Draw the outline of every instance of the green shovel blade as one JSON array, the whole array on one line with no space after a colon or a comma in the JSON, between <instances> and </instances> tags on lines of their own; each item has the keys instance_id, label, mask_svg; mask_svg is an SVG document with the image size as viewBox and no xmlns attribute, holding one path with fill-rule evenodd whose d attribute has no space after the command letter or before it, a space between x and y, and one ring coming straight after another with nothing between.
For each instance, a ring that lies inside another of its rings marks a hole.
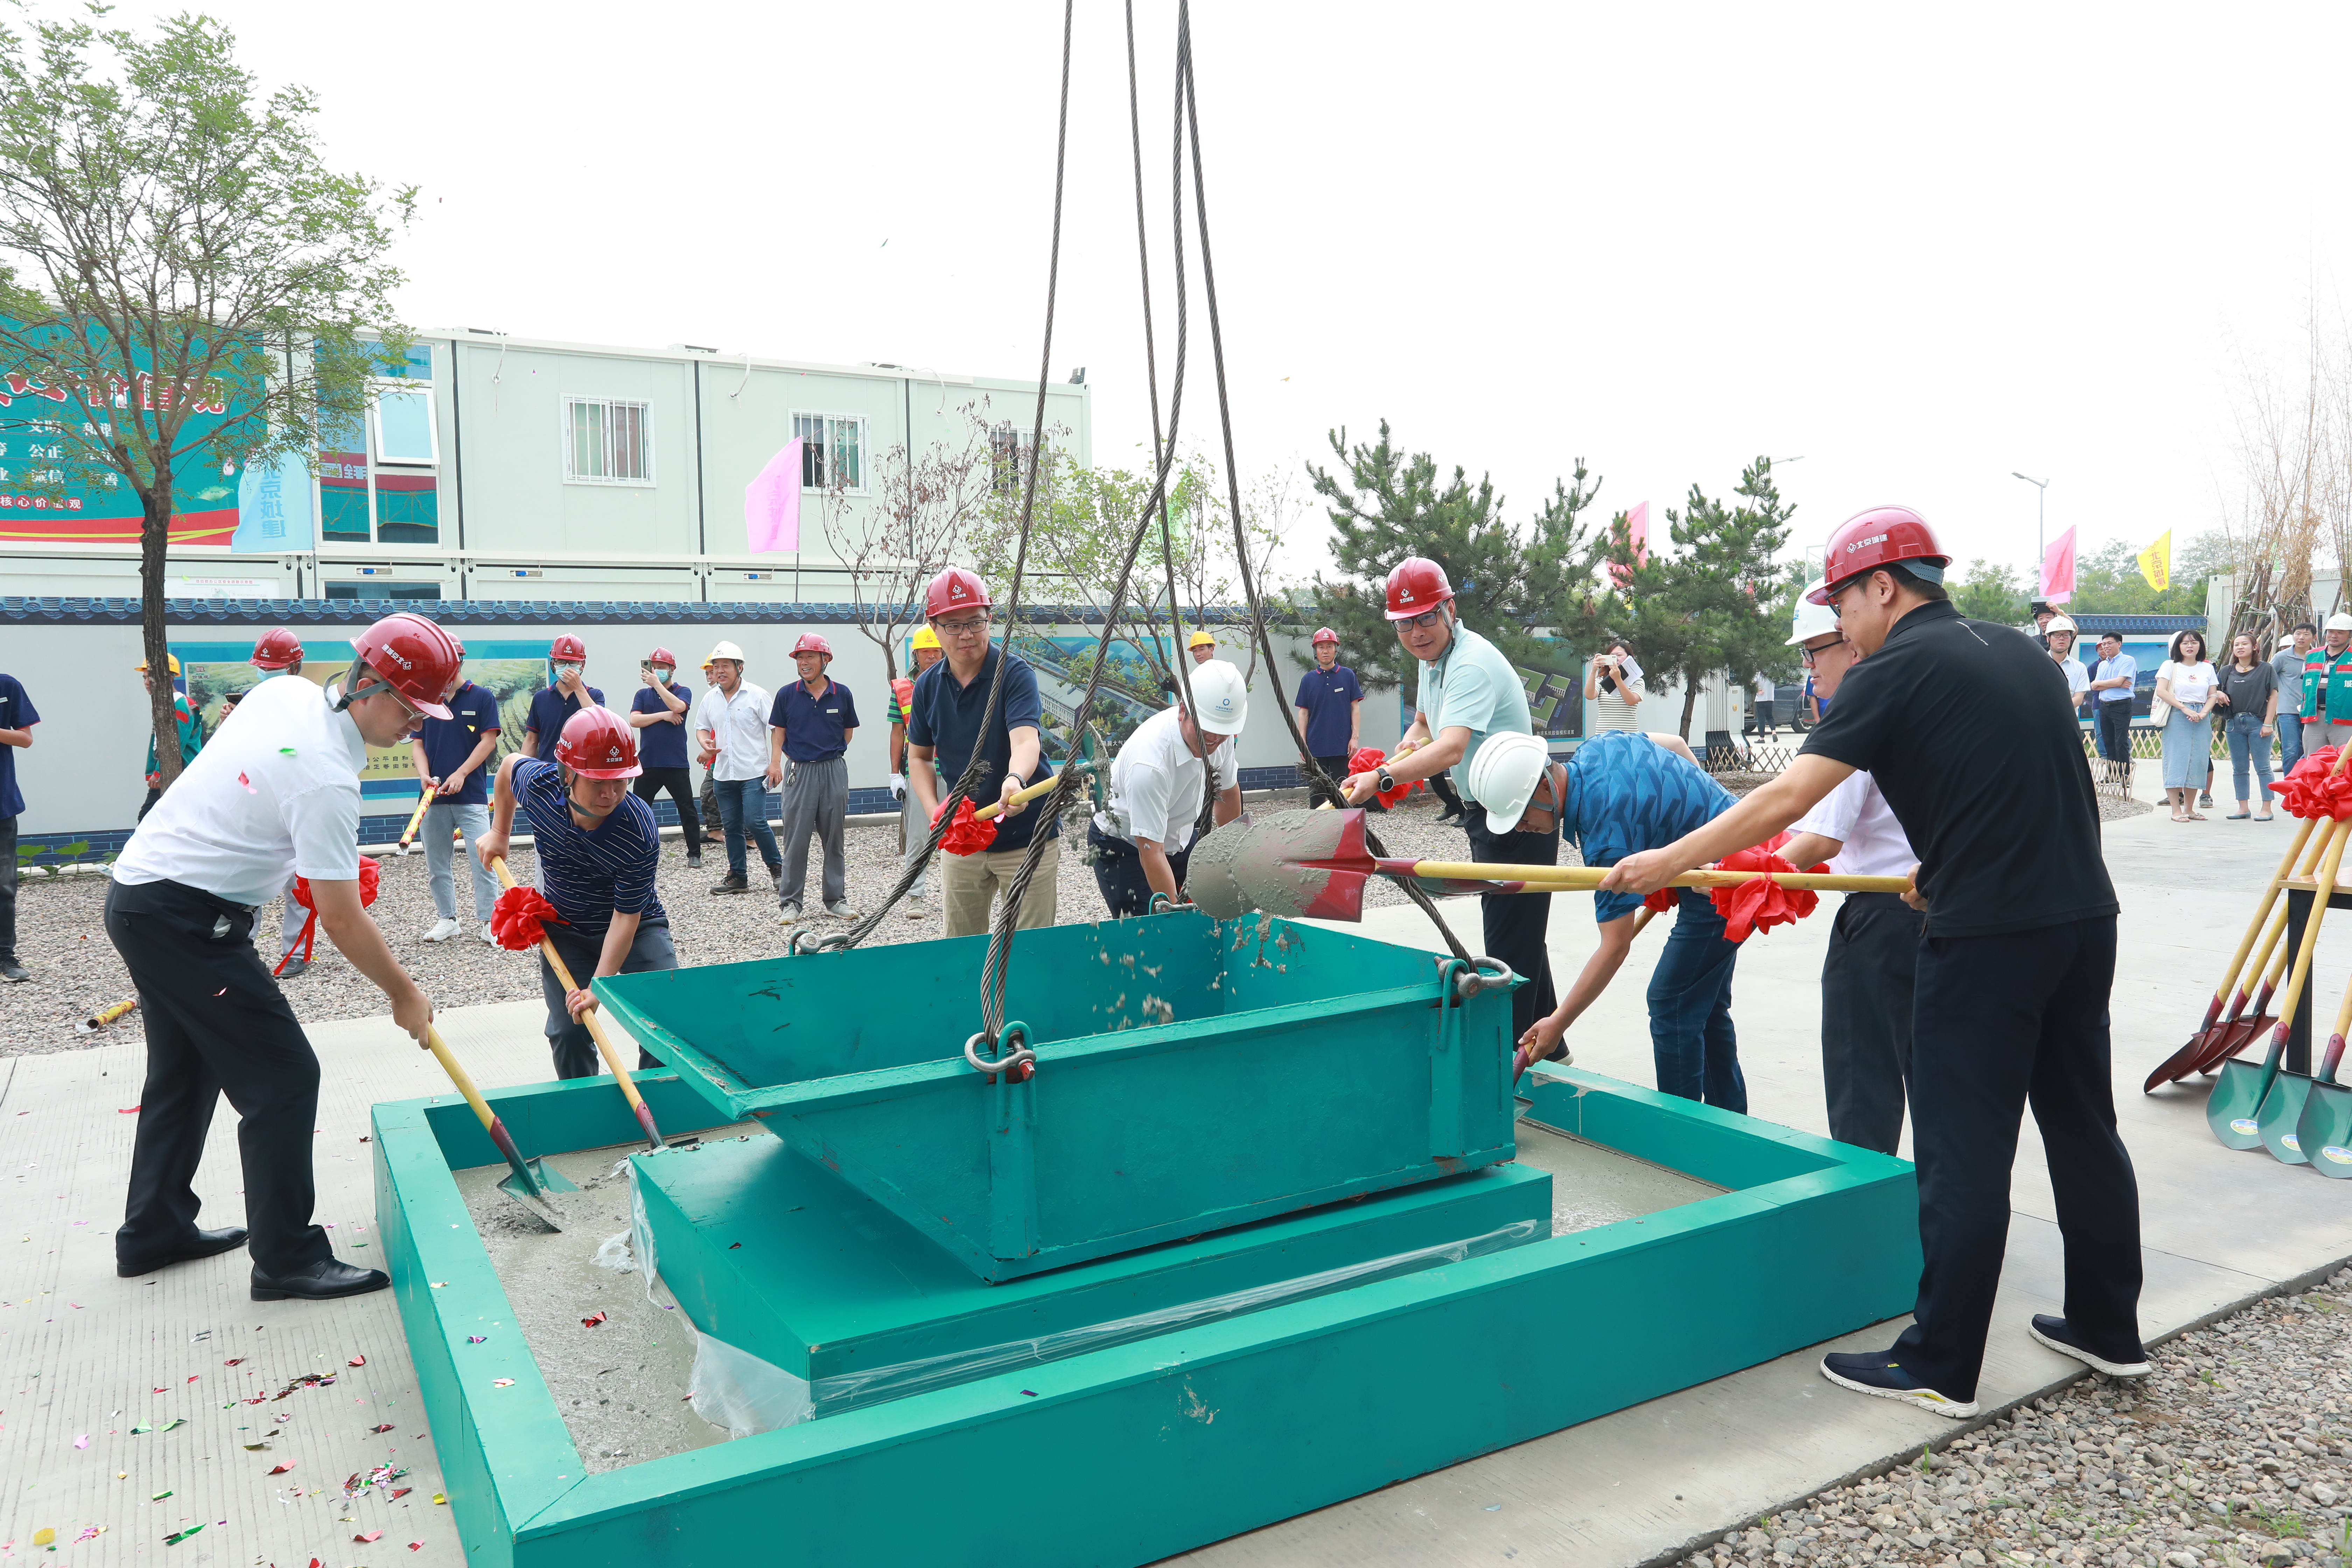
<instances>
[{"instance_id":1,"label":"green shovel blade","mask_svg":"<svg viewBox=\"0 0 2352 1568\"><path fill-rule=\"evenodd\" d=\"M2297 1164L2309 1163L2299 1140L2299 1123L2313 1081L2307 1075L2282 1071L2255 1117L2259 1140L2282 1163Z\"/></svg>"},{"instance_id":2,"label":"green shovel blade","mask_svg":"<svg viewBox=\"0 0 2352 1568\"><path fill-rule=\"evenodd\" d=\"M2336 1179L2352 1179L2352 1087L2321 1080L2311 1085L2296 1126L2296 1140L2313 1170Z\"/></svg>"},{"instance_id":3,"label":"green shovel blade","mask_svg":"<svg viewBox=\"0 0 2352 1568\"><path fill-rule=\"evenodd\" d=\"M2206 1110L2209 1125L2219 1142L2231 1150L2251 1151L2263 1145L2258 1117L2276 1081L2286 1041L2284 1023L2273 1033L2272 1043L2261 1065L2234 1058L2223 1063L2210 1093Z\"/></svg>"}]
</instances>

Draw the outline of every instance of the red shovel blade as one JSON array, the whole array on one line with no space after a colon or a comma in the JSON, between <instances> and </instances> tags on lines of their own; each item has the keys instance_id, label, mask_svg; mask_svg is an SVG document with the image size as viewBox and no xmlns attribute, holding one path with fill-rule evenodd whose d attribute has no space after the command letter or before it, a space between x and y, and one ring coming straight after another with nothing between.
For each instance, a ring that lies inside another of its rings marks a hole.
<instances>
[{"instance_id":1,"label":"red shovel blade","mask_svg":"<svg viewBox=\"0 0 2352 1568\"><path fill-rule=\"evenodd\" d=\"M1242 892L1259 909L1284 917L1357 921L1361 919L1365 885L1376 873L1377 863L1366 846L1362 809L1297 810L1277 814L1249 830L1231 862L1232 873Z\"/></svg>"}]
</instances>

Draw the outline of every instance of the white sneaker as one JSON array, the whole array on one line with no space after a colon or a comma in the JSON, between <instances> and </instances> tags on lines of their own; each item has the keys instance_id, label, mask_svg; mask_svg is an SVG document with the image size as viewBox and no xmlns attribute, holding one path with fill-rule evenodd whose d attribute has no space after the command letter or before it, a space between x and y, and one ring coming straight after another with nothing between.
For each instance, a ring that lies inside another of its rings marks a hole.
<instances>
[{"instance_id":1,"label":"white sneaker","mask_svg":"<svg viewBox=\"0 0 2352 1568\"><path fill-rule=\"evenodd\" d=\"M781 927L789 927L796 925L800 922L802 916L800 905L787 903L780 906L780 914L776 923Z\"/></svg>"},{"instance_id":2,"label":"white sneaker","mask_svg":"<svg viewBox=\"0 0 2352 1568\"><path fill-rule=\"evenodd\" d=\"M497 944L490 922L486 921L480 925L479 939L485 945L496 946Z\"/></svg>"},{"instance_id":3,"label":"white sneaker","mask_svg":"<svg viewBox=\"0 0 2352 1568\"><path fill-rule=\"evenodd\" d=\"M824 906L826 914L837 919L854 920L857 913L846 900L834 901Z\"/></svg>"},{"instance_id":4,"label":"white sneaker","mask_svg":"<svg viewBox=\"0 0 2352 1568\"><path fill-rule=\"evenodd\" d=\"M461 929L458 921L450 916L441 919L424 934L423 940L429 942L443 942L457 935Z\"/></svg>"},{"instance_id":5,"label":"white sneaker","mask_svg":"<svg viewBox=\"0 0 2352 1568\"><path fill-rule=\"evenodd\" d=\"M908 899L905 903L905 913L910 920L921 920L926 918L928 913L924 900L918 895Z\"/></svg>"}]
</instances>

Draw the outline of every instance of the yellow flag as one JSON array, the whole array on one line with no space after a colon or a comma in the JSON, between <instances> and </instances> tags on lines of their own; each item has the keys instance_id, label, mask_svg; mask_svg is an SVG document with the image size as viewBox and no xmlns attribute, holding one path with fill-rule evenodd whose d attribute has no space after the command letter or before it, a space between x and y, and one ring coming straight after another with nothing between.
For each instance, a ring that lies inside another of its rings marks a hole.
<instances>
[{"instance_id":1,"label":"yellow flag","mask_svg":"<svg viewBox=\"0 0 2352 1568\"><path fill-rule=\"evenodd\" d=\"M2137 555L2137 563L2144 578L2153 589L2161 592L2168 588L2169 574L2170 530L2167 531Z\"/></svg>"}]
</instances>

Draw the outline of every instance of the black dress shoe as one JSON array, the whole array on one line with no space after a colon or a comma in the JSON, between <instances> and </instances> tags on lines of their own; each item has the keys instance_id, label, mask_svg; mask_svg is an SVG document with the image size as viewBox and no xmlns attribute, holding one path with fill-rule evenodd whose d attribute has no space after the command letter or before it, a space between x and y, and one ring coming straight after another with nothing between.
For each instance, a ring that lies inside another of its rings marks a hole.
<instances>
[{"instance_id":1,"label":"black dress shoe","mask_svg":"<svg viewBox=\"0 0 2352 1568\"><path fill-rule=\"evenodd\" d=\"M233 1226L215 1230L199 1230L183 1245L145 1259L118 1258L118 1275L125 1279L159 1270L173 1264L212 1257L245 1245L248 1234L246 1228Z\"/></svg>"},{"instance_id":2,"label":"black dress shoe","mask_svg":"<svg viewBox=\"0 0 2352 1568\"><path fill-rule=\"evenodd\" d=\"M257 1268L251 1276L251 1298L258 1302L290 1299L326 1300L363 1294L388 1287L389 1278L383 1271L357 1268L331 1258L286 1275L270 1276Z\"/></svg>"}]
</instances>

